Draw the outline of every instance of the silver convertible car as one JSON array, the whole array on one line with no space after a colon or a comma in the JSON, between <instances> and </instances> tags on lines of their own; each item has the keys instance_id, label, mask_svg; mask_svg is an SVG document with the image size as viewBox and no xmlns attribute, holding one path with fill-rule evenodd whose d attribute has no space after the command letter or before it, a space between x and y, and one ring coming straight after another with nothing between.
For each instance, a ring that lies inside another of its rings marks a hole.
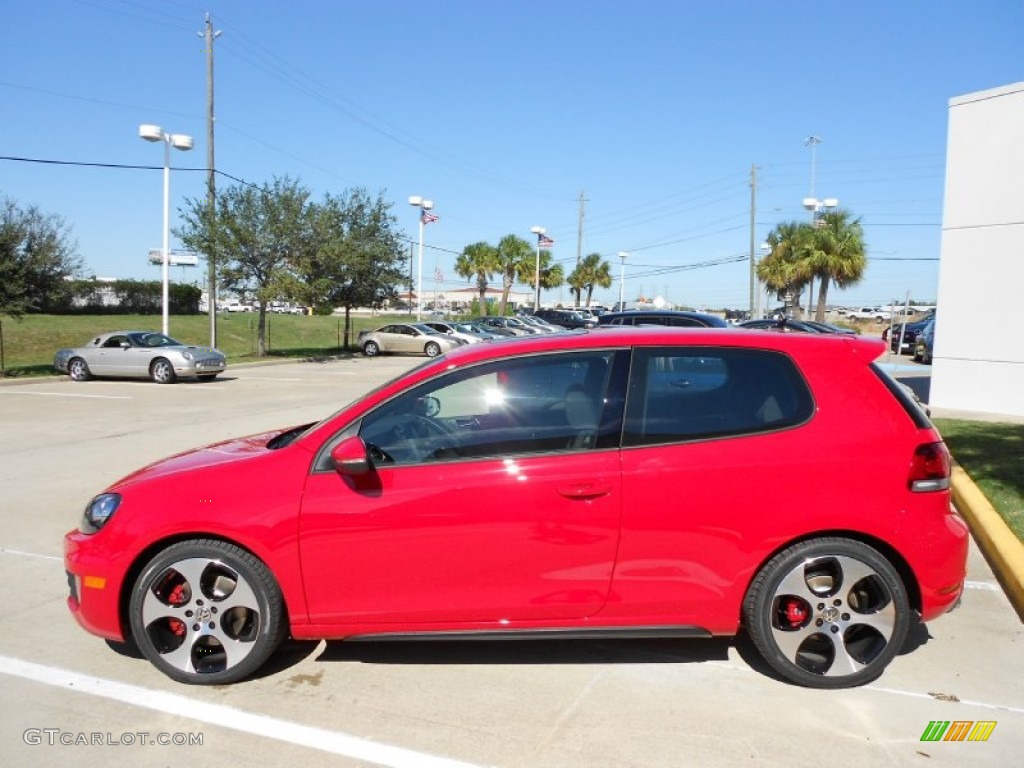
<instances>
[{"instance_id":1,"label":"silver convertible car","mask_svg":"<svg viewBox=\"0 0 1024 768\"><path fill-rule=\"evenodd\" d=\"M58 372L69 374L73 381L86 381L95 376L151 378L156 383L168 384L180 377L197 378L201 380L211 380L226 369L226 359L223 353L216 349L187 345L161 333L145 331L117 331L98 335L81 347L60 349L55 355L54 366Z\"/></svg>"}]
</instances>

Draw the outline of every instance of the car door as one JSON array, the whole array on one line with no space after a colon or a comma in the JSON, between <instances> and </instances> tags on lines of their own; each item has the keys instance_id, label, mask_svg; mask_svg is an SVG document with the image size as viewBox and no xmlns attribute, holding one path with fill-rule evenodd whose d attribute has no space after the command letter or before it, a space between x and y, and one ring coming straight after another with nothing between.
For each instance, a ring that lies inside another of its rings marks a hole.
<instances>
[{"instance_id":1,"label":"car door","mask_svg":"<svg viewBox=\"0 0 1024 768\"><path fill-rule=\"evenodd\" d=\"M773 528L773 511L780 505L802 504L792 478L793 456L805 456L807 483L830 484L833 473L823 469L842 462L823 448L820 435L809 438L804 426L815 411L810 391L791 358L776 352L726 347L639 349L634 353L622 439L623 509L622 535L613 591L617 599L648 615L672 615L679 623L705 626L709 616L722 621L723 595L744 590L756 566L749 554L777 533Z\"/></svg>"},{"instance_id":2,"label":"car door","mask_svg":"<svg viewBox=\"0 0 1024 768\"><path fill-rule=\"evenodd\" d=\"M125 352L132 347L129 337L124 334L117 334L109 337L86 358L91 370L97 376L118 376L127 375L129 366Z\"/></svg>"},{"instance_id":3,"label":"car door","mask_svg":"<svg viewBox=\"0 0 1024 768\"><path fill-rule=\"evenodd\" d=\"M358 433L374 458L374 470L363 477L341 477L323 459L329 441L307 483L301 510L300 548L310 620L315 623L485 624L496 629L510 621L572 622L597 613L606 602L618 544L621 509L621 481L617 446L623 397L608 397L610 382L625 379L623 363L613 370L616 353L603 351L514 358L442 375L381 405L334 438L333 443Z\"/></svg>"}]
</instances>

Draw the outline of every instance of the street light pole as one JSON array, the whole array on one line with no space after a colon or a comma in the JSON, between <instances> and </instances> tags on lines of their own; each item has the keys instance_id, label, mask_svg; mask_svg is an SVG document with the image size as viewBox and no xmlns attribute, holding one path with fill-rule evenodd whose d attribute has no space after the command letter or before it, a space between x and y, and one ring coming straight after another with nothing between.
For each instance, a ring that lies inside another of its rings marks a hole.
<instances>
[{"instance_id":1,"label":"street light pole","mask_svg":"<svg viewBox=\"0 0 1024 768\"><path fill-rule=\"evenodd\" d=\"M418 265L417 271L416 304L417 308L416 317L418 323L422 318L422 278L423 256L424 226L428 215L427 211L431 210L434 205L433 201L423 199L421 196L410 196L408 199L409 204L420 209L419 224Z\"/></svg>"},{"instance_id":2,"label":"street light pole","mask_svg":"<svg viewBox=\"0 0 1024 768\"><path fill-rule=\"evenodd\" d=\"M170 148L173 147L182 151L192 150L193 144L193 137L182 134L168 134L159 126L148 124L139 125L139 137L150 142L162 141L164 145L163 190L163 236L162 259L162 333L169 336L169 260L170 216Z\"/></svg>"},{"instance_id":3,"label":"street light pole","mask_svg":"<svg viewBox=\"0 0 1024 768\"><path fill-rule=\"evenodd\" d=\"M624 303L624 284L625 262L629 252L621 251L617 254L621 260L620 283L618 310L621 311L625 310Z\"/></svg>"},{"instance_id":4,"label":"street light pole","mask_svg":"<svg viewBox=\"0 0 1024 768\"><path fill-rule=\"evenodd\" d=\"M534 312L540 310L540 259L541 241L547 229L539 226L535 226L530 229L537 237L535 265L535 281Z\"/></svg>"}]
</instances>

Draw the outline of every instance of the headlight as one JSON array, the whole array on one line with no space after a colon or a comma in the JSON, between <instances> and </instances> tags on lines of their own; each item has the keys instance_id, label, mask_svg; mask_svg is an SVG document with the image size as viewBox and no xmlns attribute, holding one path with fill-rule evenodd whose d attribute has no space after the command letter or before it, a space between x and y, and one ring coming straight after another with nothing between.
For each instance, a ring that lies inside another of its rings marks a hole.
<instances>
[{"instance_id":1,"label":"headlight","mask_svg":"<svg viewBox=\"0 0 1024 768\"><path fill-rule=\"evenodd\" d=\"M96 533L104 526L120 505L122 496L115 493L106 493L98 496L91 500L86 507L78 529L83 533L88 534Z\"/></svg>"},{"instance_id":2,"label":"headlight","mask_svg":"<svg viewBox=\"0 0 1024 768\"><path fill-rule=\"evenodd\" d=\"M189 351L183 351L182 350L181 355L185 360L192 360L193 356L191 352Z\"/></svg>"}]
</instances>

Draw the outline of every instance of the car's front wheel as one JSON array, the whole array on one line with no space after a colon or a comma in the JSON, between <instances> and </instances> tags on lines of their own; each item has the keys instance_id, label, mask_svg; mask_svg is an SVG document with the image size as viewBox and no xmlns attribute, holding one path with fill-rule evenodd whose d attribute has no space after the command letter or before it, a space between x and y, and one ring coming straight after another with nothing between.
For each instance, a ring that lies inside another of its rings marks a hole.
<instances>
[{"instance_id":1,"label":"car's front wheel","mask_svg":"<svg viewBox=\"0 0 1024 768\"><path fill-rule=\"evenodd\" d=\"M69 375L72 380L78 382L83 382L91 379L91 373L87 363L82 359L76 357L69 361L68 366Z\"/></svg>"},{"instance_id":2,"label":"car's front wheel","mask_svg":"<svg viewBox=\"0 0 1024 768\"><path fill-rule=\"evenodd\" d=\"M441 353L441 349L439 344L435 342L428 342L425 346L424 351L425 355L432 358L437 356Z\"/></svg>"},{"instance_id":3,"label":"car's front wheel","mask_svg":"<svg viewBox=\"0 0 1024 768\"><path fill-rule=\"evenodd\" d=\"M910 608L905 586L892 564L876 550L854 539L824 538L795 544L772 558L759 572L748 591L744 604L744 622L751 639L768 664L785 679L812 688L839 688L861 685L878 678L900 649L910 626Z\"/></svg>"},{"instance_id":4,"label":"car's front wheel","mask_svg":"<svg viewBox=\"0 0 1024 768\"><path fill-rule=\"evenodd\" d=\"M218 540L191 540L177 543L157 554L144 568L136 582L129 606L129 616L132 638L148 660L171 679L190 684L226 684L245 678L261 666L280 644L286 632L285 612L279 588L266 566L252 554L234 545Z\"/></svg>"},{"instance_id":5,"label":"car's front wheel","mask_svg":"<svg viewBox=\"0 0 1024 768\"><path fill-rule=\"evenodd\" d=\"M373 357L379 355L379 347L377 343L373 341L367 341L363 347L363 352L365 356L369 357Z\"/></svg>"},{"instance_id":6,"label":"car's front wheel","mask_svg":"<svg viewBox=\"0 0 1024 768\"><path fill-rule=\"evenodd\" d=\"M169 384L175 381L176 375L173 367L168 360L161 358L154 360L150 367L150 375L152 380L159 384Z\"/></svg>"}]
</instances>

